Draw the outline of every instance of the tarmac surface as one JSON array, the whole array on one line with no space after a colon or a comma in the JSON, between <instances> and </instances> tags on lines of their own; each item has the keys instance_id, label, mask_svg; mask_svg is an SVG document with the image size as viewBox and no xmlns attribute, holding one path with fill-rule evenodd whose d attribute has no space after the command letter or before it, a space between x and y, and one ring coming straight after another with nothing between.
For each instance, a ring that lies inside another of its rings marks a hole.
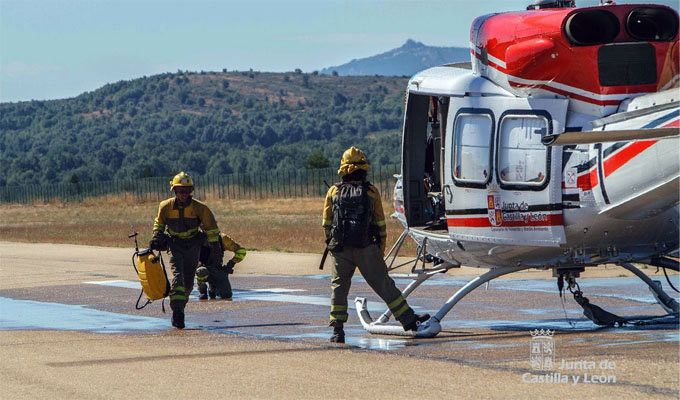
<instances>
[{"instance_id":1,"label":"tarmac surface","mask_svg":"<svg viewBox=\"0 0 680 400\"><path fill-rule=\"evenodd\" d=\"M233 300L198 301L195 290L187 307L187 330L174 330L158 301L137 312L134 307L140 288L131 264L132 250L83 246L0 242L0 398L203 398L376 398L425 396L429 398L680 398L680 335L677 318L657 318L643 324L604 329L587 320L569 294L561 299L548 271L521 272L492 282L488 288L479 288L459 303L442 322L443 331L432 340L372 335L364 331L353 308L346 328L347 345L328 343L329 275L317 269L319 254L252 253L231 277L234 293ZM617 270L600 271L580 280L581 289L592 302L620 316L661 316L665 314L641 281ZM417 312L433 312L479 270L465 268L433 277L412 294L408 299ZM356 272L350 298L366 296L372 317L380 316L385 306ZM411 280L406 273L393 276L401 289ZM645 271L661 281L669 294L674 294L663 277L650 269Z\"/></svg>"}]
</instances>

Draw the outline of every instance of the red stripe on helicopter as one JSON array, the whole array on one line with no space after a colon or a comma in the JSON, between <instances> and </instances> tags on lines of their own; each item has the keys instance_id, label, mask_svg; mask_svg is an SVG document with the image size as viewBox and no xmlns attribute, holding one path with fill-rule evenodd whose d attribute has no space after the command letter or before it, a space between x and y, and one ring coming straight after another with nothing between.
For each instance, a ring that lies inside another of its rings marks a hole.
<instances>
[{"instance_id":1,"label":"red stripe on helicopter","mask_svg":"<svg viewBox=\"0 0 680 400\"><path fill-rule=\"evenodd\" d=\"M590 170L586 172L584 172L577 176L577 180L576 187L585 190L590 190L598 184L598 175L596 166L592 166ZM563 180L562 185L562 189L567 189L566 183Z\"/></svg>"},{"instance_id":2,"label":"red stripe on helicopter","mask_svg":"<svg viewBox=\"0 0 680 400\"><path fill-rule=\"evenodd\" d=\"M476 52L476 51L471 49L471 53L478 59L484 63L485 62L490 66L491 66L496 69L505 74L508 74L508 70L503 67L502 66L495 63L491 60L488 59L488 56L486 61L482 59L481 54Z\"/></svg>"},{"instance_id":3,"label":"red stripe on helicopter","mask_svg":"<svg viewBox=\"0 0 680 400\"><path fill-rule=\"evenodd\" d=\"M598 177L597 168L595 165L589 172L578 176L577 179L577 187L583 190L592 190L593 187L597 186L598 182Z\"/></svg>"},{"instance_id":4,"label":"red stripe on helicopter","mask_svg":"<svg viewBox=\"0 0 680 400\"><path fill-rule=\"evenodd\" d=\"M488 59L484 61L479 53L471 49L471 53L478 59L502 73L507 75L509 85L518 88L538 88L558 94L566 96L573 99L601 106L618 106L623 100L600 100L589 97L565 90L556 88L543 84L529 84L511 81L512 76L508 74L508 70Z\"/></svg>"},{"instance_id":5,"label":"red stripe on helicopter","mask_svg":"<svg viewBox=\"0 0 680 400\"><path fill-rule=\"evenodd\" d=\"M487 217L454 218L447 218L447 227L460 227L481 228L504 227L526 227L530 226L534 227L543 226L560 226L564 224L563 214L540 214L546 217L544 220L520 221L503 221L499 226L493 226Z\"/></svg>"},{"instance_id":6,"label":"red stripe on helicopter","mask_svg":"<svg viewBox=\"0 0 680 400\"><path fill-rule=\"evenodd\" d=\"M656 140L652 140L648 141L643 141L631 142L631 144L623 148L606 159L605 158L603 166L604 172L604 176L607 177L632 159L656 143Z\"/></svg>"},{"instance_id":7,"label":"red stripe on helicopter","mask_svg":"<svg viewBox=\"0 0 680 400\"><path fill-rule=\"evenodd\" d=\"M637 142L633 142L616 153L611 155L605 159L603 165L605 178L645 150L657 142L658 141L639 141ZM578 176L577 179L577 187L583 190L592 190L593 187L597 186L599 181L597 167L593 166L591 170Z\"/></svg>"},{"instance_id":8,"label":"red stripe on helicopter","mask_svg":"<svg viewBox=\"0 0 680 400\"><path fill-rule=\"evenodd\" d=\"M657 140L651 140L647 141L639 141L631 142L620 150L606 158L603 165L604 169L604 176L606 177L624 165L629 161L659 141ZM663 128L676 127L680 127L680 118L660 126Z\"/></svg>"},{"instance_id":9,"label":"red stripe on helicopter","mask_svg":"<svg viewBox=\"0 0 680 400\"><path fill-rule=\"evenodd\" d=\"M604 176L607 177L635 157L656 143L658 140L652 140L648 141L636 141L631 143L617 152L612 154L605 159L603 164L604 170ZM581 174L577 178L577 187L583 190L590 190L598 184L598 178L597 167L593 166L589 172ZM676 127L680 127L680 118L661 126L662 128Z\"/></svg>"},{"instance_id":10,"label":"red stripe on helicopter","mask_svg":"<svg viewBox=\"0 0 680 400\"><path fill-rule=\"evenodd\" d=\"M564 90L545 85L546 84L528 84L511 81L508 79L509 84L513 87L534 88L538 88L558 94L566 96L573 99L578 100L592 104L603 106L610 106L614 105L616 106L620 104L622 100L599 100L588 97Z\"/></svg>"}]
</instances>

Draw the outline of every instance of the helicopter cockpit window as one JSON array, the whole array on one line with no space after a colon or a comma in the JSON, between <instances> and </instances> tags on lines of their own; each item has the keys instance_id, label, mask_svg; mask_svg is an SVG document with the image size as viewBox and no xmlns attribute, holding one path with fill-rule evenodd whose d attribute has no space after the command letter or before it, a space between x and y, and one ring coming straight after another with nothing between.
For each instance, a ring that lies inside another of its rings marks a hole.
<instances>
[{"instance_id":1,"label":"helicopter cockpit window","mask_svg":"<svg viewBox=\"0 0 680 400\"><path fill-rule=\"evenodd\" d=\"M541 142L541 137L549 133L550 125L548 118L538 115L510 115L503 116L500 123L498 154L498 178L502 187L510 186L519 189L523 187L537 189L546 185L548 178L548 150Z\"/></svg>"},{"instance_id":2,"label":"helicopter cockpit window","mask_svg":"<svg viewBox=\"0 0 680 400\"><path fill-rule=\"evenodd\" d=\"M453 169L452 174L455 182L462 186L475 186L484 185L489 182L491 174L491 150L493 126L493 120L490 113L461 113L456 116L454 127L454 134Z\"/></svg>"}]
</instances>

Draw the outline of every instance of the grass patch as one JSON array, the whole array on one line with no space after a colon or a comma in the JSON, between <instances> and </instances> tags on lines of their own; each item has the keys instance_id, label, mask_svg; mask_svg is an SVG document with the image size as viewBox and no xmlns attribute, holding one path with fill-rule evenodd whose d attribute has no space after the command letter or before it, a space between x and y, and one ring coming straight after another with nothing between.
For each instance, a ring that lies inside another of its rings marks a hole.
<instances>
[{"instance_id":1,"label":"grass patch","mask_svg":"<svg viewBox=\"0 0 680 400\"><path fill-rule=\"evenodd\" d=\"M67 204L58 202L38 205L13 205L0 208L0 238L9 241L61 243L118 247L133 247L133 242L126 236L134 230L139 232L140 245L145 246L150 238L153 221L157 213L158 201L139 202L123 196L108 196L100 198L88 199L80 203ZM220 228L246 248L284 252L304 252L321 253L324 248L323 231L321 227L322 198L288 198L284 199L230 200L209 199L205 201L215 214ZM396 220L388 218L388 250L404 229ZM402 250L402 254L414 254L415 247L410 243ZM390 203L382 202L387 215L393 210Z\"/></svg>"}]
</instances>

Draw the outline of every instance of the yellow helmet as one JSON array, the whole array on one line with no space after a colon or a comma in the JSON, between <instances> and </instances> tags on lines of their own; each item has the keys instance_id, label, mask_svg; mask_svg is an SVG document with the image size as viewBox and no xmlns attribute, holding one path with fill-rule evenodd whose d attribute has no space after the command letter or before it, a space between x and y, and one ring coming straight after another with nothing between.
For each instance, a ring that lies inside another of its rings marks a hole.
<instances>
[{"instance_id":1,"label":"yellow helmet","mask_svg":"<svg viewBox=\"0 0 680 400\"><path fill-rule=\"evenodd\" d=\"M178 187L188 187L193 188L194 184L192 179L189 175L182 171L176 175L174 177L170 182L170 189L171 191Z\"/></svg>"},{"instance_id":2,"label":"yellow helmet","mask_svg":"<svg viewBox=\"0 0 680 400\"><path fill-rule=\"evenodd\" d=\"M338 171L338 175L343 176L350 174L358 169L362 169L368 172L368 162L365 153L356 147L352 146L344 152L341 160L340 167Z\"/></svg>"}]
</instances>

